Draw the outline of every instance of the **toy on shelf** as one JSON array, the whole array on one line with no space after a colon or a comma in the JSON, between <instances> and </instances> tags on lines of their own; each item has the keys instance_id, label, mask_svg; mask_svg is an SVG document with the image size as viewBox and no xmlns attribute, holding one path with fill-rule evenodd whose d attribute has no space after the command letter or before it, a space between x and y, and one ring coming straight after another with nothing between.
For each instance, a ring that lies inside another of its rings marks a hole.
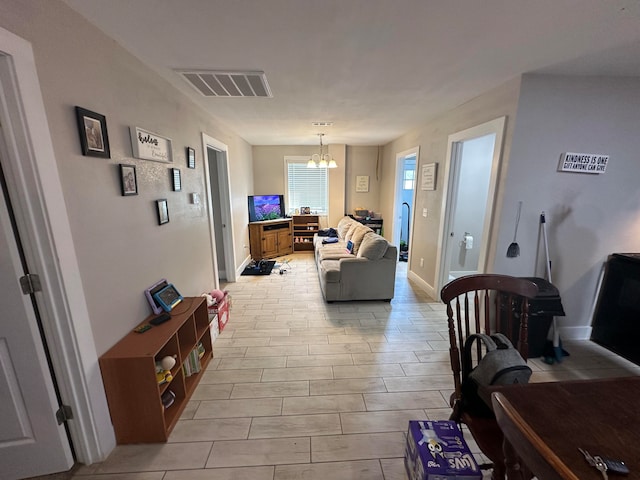
<instances>
[{"instance_id":1,"label":"toy on shelf","mask_svg":"<svg viewBox=\"0 0 640 480\"><path fill-rule=\"evenodd\" d=\"M176 355L172 356L165 356L160 362L156 362L156 379L159 384L170 382L173 380L173 376L170 370L176 365Z\"/></svg>"}]
</instances>

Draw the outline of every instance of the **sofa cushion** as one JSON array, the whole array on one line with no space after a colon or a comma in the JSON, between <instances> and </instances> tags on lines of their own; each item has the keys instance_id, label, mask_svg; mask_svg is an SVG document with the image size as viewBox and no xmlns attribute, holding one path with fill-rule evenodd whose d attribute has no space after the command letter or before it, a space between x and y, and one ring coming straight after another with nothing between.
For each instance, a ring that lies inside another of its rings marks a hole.
<instances>
[{"instance_id":1,"label":"sofa cushion","mask_svg":"<svg viewBox=\"0 0 640 480\"><path fill-rule=\"evenodd\" d=\"M357 257L363 257L372 260L380 260L385 254L389 245L385 238L373 232L369 232L364 237L358 251Z\"/></svg>"},{"instance_id":2,"label":"sofa cushion","mask_svg":"<svg viewBox=\"0 0 640 480\"><path fill-rule=\"evenodd\" d=\"M351 240L351 238L358 228L362 227L363 225L358 222L353 221L352 225L351 223L347 232L344 237L344 240L347 241Z\"/></svg>"},{"instance_id":3,"label":"sofa cushion","mask_svg":"<svg viewBox=\"0 0 640 480\"><path fill-rule=\"evenodd\" d=\"M353 254L357 254L361 245L362 241L366 234L373 231L372 229L364 225L360 225L355 231L352 235L350 239L353 243Z\"/></svg>"},{"instance_id":4,"label":"sofa cushion","mask_svg":"<svg viewBox=\"0 0 640 480\"><path fill-rule=\"evenodd\" d=\"M340 239L344 239L346 234L351 226L355 221L349 217L345 216L339 221L336 229L338 233L338 235Z\"/></svg>"}]
</instances>

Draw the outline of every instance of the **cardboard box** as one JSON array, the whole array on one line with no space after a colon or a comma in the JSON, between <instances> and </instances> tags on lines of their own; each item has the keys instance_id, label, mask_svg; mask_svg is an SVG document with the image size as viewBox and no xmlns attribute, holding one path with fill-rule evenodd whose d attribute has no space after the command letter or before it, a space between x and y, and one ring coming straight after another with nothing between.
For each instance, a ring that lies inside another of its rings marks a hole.
<instances>
[{"instance_id":1,"label":"cardboard box","mask_svg":"<svg viewBox=\"0 0 640 480\"><path fill-rule=\"evenodd\" d=\"M423 421L409 421L405 454L405 465L409 480L473 480L482 479L482 474L463 437L460 429L454 421Z\"/></svg>"},{"instance_id":2,"label":"cardboard box","mask_svg":"<svg viewBox=\"0 0 640 480\"><path fill-rule=\"evenodd\" d=\"M209 307L208 306L209 314L216 314L218 319L218 325L220 334L221 333L229 320L230 300L229 294L225 292L224 296L221 301Z\"/></svg>"}]
</instances>

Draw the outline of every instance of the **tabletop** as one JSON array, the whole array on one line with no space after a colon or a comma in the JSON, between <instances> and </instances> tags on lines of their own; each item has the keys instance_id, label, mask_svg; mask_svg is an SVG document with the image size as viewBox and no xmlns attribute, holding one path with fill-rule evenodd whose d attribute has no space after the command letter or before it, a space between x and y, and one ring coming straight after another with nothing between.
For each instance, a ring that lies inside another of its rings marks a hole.
<instances>
[{"instance_id":1,"label":"tabletop","mask_svg":"<svg viewBox=\"0 0 640 480\"><path fill-rule=\"evenodd\" d=\"M577 448L582 448L591 454L624 461L630 470L630 475L619 478L640 479L640 414L638 410L640 395L640 377L622 377L608 379L522 384L491 388L493 408L499 424L511 446L532 472L540 478L578 479L582 480L601 479L601 474L587 463Z\"/></svg>"}]
</instances>

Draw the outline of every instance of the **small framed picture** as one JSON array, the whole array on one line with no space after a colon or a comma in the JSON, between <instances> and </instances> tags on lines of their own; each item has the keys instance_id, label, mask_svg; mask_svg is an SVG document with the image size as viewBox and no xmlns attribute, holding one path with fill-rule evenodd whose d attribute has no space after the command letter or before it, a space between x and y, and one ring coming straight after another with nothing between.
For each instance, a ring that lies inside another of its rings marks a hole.
<instances>
[{"instance_id":1,"label":"small framed picture","mask_svg":"<svg viewBox=\"0 0 640 480\"><path fill-rule=\"evenodd\" d=\"M100 114L76 106L75 109L80 138L82 154L86 156L92 156L106 158L110 158L110 153L106 122L106 117Z\"/></svg>"},{"instance_id":2,"label":"small framed picture","mask_svg":"<svg viewBox=\"0 0 640 480\"><path fill-rule=\"evenodd\" d=\"M158 224L161 225L165 224L169 222L169 218L168 207L167 199L160 199L156 201L157 209L158 220Z\"/></svg>"},{"instance_id":3,"label":"small framed picture","mask_svg":"<svg viewBox=\"0 0 640 480\"><path fill-rule=\"evenodd\" d=\"M136 174L136 167L133 165L119 164L121 187L121 192L122 196L138 195L137 179Z\"/></svg>"},{"instance_id":4,"label":"small framed picture","mask_svg":"<svg viewBox=\"0 0 640 480\"><path fill-rule=\"evenodd\" d=\"M302 215L309 214L311 213L310 208L311 207L301 207L300 210L300 212Z\"/></svg>"},{"instance_id":5,"label":"small framed picture","mask_svg":"<svg viewBox=\"0 0 640 480\"><path fill-rule=\"evenodd\" d=\"M171 168L170 170L172 182L172 187L173 191L177 191L175 192L181 191L181 174L180 169L175 168Z\"/></svg>"},{"instance_id":6,"label":"small framed picture","mask_svg":"<svg viewBox=\"0 0 640 480\"><path fill-rule=\"evenodd\" d=\"M195 169L195 149L191 148L192 147L187 147L186 149L187 163L187 167L191 169Z\"/></svg>"}]
</instances>

